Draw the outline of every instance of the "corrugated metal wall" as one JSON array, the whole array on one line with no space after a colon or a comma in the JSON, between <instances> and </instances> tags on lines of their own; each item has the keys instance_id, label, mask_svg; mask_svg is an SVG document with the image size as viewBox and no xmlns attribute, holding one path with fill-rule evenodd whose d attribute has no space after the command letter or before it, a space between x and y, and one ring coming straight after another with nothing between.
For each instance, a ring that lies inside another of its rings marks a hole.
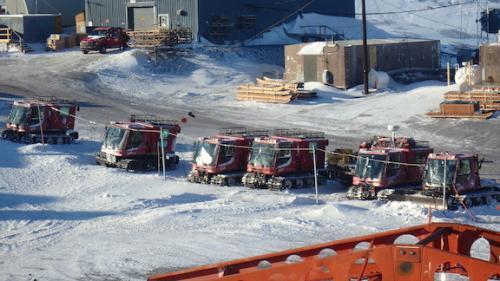
<instances>
[{"instance_id":1,"label":"corrugated metal wall","mask_svg":"<svg viewBox=\"0 0 500 281\"><path fill-rule=\"evenodd\" d=\"M136 0L134 4L128 4L129 0L86 0L87 25L90 21L94 26L114 26L127 27L127 5L139 5L145 2L153 2L156 6L156 17L160 14L168 14L173 27L177 24L193 28L194 39L198 39L198 35L210 41L227 42L243 41L265 30L297 9L303 6L308 0L271 1L267 0ZM305 13L313 13L344 16L354 16L354 0L317 0L302 11ZM177 14L181 10L185 12L182 16ZM295 19L291 16L290 20Z\"/></svg>"},{"instance_id":2,"label":"corrugated metal wall","mask_svg":"<svg viewBox=\"0 0 500 281\"><path fill-rule=\"evenodd\" d=\"M25 14L29 13L27 11L26 4L24 0L6 0L5 3L7 7L7 14L13 14L11 15L18 14Z\"/></svg>"},{"instance_id":3,"label":"corrugated metal wall","mask_svg":"<svg viewBox=\"0 0 500 281\"><path fill-rule=\"evenodd\" d=\"M87 26L106 26L121 27L125 28L127 26L126 13L126 0L86 0L85 3L86 16Z\"/></svg>"},{"instance_id":4,"label":"corrugated metal wall","mask_svg":"<svg viewBox=\"0 0 500 281\"><path fill-rule=\"evenodd\" d=\"M163 14L168 14L170 19L171 27L191 27L193 34L193 36L196 40L198 33L198 0L157 0L158 6L158 15Z\"/></svg>"},{"instance_id":5,"label":"corrugated metal wall","mask_svg":"<svg viewBox=\"0 0 500 281\"><path fill-rule=\"evenodd\" d=\"M15 0L6 0L7 8L7 12L10 14L62 14L62 26L70 26L75 25L75 15L85 9L84 0Z\"/></svg>"},{"instance_id":6,"label":"corrugated metal wall","mask_svg":"<svg viewBox=\"0 0 500 281\"><path fill-rule=\"evenodd\" d=\"M430 40L428 41L418 41L398 42L378 44L373 44L369 42L370 60L370 67L380 71L388 71L409 68L407 69L416 68L435 69L440 67L440 41ZM363 79L362 73L363 69L362 65L363 53L362 45L351 45L347 46L343 46L345 49L345 58L338 59L345 59L346 63L345 70L346 74L345 88L349 88L362 83Z\"/></svg>"},{"instance_id":7,"label":"corrugated metal wall","mask_svg":"<svg viewBox=\"0 0 500 281\"><path fill-rule=\"evenodd\" d=\"M86 20L88 26L112 26L128 28L127 7L146 5L151 4L155 6L156 16L157 17L162 14L168 14L172 27L178 26L191 27L193 31L194 38L197 38L198 28L198 0L159 0L153 1L147 0L141 1L139 0L134 3L130 3L126 0L86 0Z\"/></svg>"},{"instance_id":8,"label":"corrugated metal wall","mask_svg":"<svg viewBox=\"0 0 500 281\"><path fill-rule=\"evenodd\" d=\"M58 28L57 23L60 22L60 15L28 15L18 16L0 15L0 25L4 25L8 26L22 36L25 41L29 43L44 42L52 33L56 33Z\"/></svg>"},{"instance_id":9,"label":"corrugated metal wall","mask_svg":"<svg viewBox=\"0 0 500 281\"><path fill-rule=\"evenodd\" d=\"M225 41L229 42L244 41L265 30L280 20L284 18L311 1L306 0L271 1L267 0L199 0L199 10L200 36L212 41ZM354 0L316 0L310 5L303 9L303 13L316 13L320 14L353 17L355 10ZM254 24L249 24L244 20L249 16L255 17ZM218 24L214 26L220 30L214 30L213 23ZM224 29L220 28L221 24L227 27ZM290 21L295 19L295 16L288 19ZM225 33L225 36L220 36L220 33ZM214 38L216 34L218 38Z\"/></svg>"}]
</instances>

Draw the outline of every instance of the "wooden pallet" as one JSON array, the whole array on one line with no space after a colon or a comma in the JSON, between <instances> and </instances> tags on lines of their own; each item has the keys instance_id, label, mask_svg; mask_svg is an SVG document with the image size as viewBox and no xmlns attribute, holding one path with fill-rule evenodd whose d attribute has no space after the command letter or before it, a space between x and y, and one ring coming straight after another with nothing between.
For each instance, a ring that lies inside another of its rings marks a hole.
<instances>
[{"instance_id":1,"label":"wooden pallet","mask_svg":"<svg viewBox=\"0 0 500 281\"><path fill-rule=\"evenodd\" d=\"M500 110L500 102L480 102L480 106L481 110Z\"/></svg>"},{"instance_id":2,"label":"wooden pallet","mask_svg":"<svg viewBox=\"0 0 500 281\"><path fill-rule=\"evenodd\" d=\"M133 48L155 48L167 46L172 46L180 44L189 43L192 41L192 34L191 29L187 28L177 28L175 29L159 29L144 31L132 31L126 32L130 39L128 45Z\"/></svg>"},{"instance_id":3,"label":"wooden pallet","mask_svg":"<svg viewBox=\"0 0 500 281\"><path fill-rule=\"evenodd\" d=\"M445 94L444 97L447 100L456 100L471 101L475 101L482 102L480 101L489 102L500 102L500 94L492 93L474 93L470 92L464 93L451 92Z\"/></svg>"},{"instance_id":4,"label":"wooden pallet","mask_svg":"<svg viewBox=\"0 0 500 281\"><path fill-rule=\"evenodd\" d=\"M477 112L472 115L468 115L448 114L440 112L428 112L426 115L432 118L456 118L463 119L461 118L468 119L478 119L485 120L493 116L494 111L489 112Z\"/></svg>"},{"instance_id":5,"label":"wooden pallet","mask_svg":"<svg viewBox=\"0 0 500 281\"><path fill-rule=\"evenodd\" d=\"M13 38L12 30L9 28L0 28L0 43L4 43L5 44L11 43L11 42Z\"/></svg>"}]
</instances>

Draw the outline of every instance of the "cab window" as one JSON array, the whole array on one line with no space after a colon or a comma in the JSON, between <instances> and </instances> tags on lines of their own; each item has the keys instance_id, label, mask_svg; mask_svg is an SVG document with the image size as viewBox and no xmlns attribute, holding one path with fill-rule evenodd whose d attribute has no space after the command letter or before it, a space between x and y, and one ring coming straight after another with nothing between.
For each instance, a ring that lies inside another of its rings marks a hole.
<instances>
[{"instance_id":1,"label":"cab window","mask_svg":"<svg viewBox=\"0 0 500 281\"><path fill-rule=\"evenodd\" d=\"M234 149L233 147L225 146L221 146L220 153L220 159L221 163L225 163L229 161L233 158L234 154Z\"/></svg>"},{"instance_id":2,"label":"cab window","mask_svg":"<svg viewBox=\"0 0 500 281\"><path fill-rule=\"evenodd\" d=\"M142 142L143 138L143 136L141 132L135 131L130 131L129 134L129 136L127 144L127 149L136 148L140 146Z\"/></svg>"},{"instance_id":3,"label":"cab window","mask_svg":"<svg viewBox=\"0 0 500 281\"><path fill-rule=\"evenodd\" d=\"M280 166L287 163L291 158L292 157L291 144L289 143L285 143L281 145L280 144L279 149L280 149L277 154L277 166Z\"/></svg>"},{"instance_id":4,"label":"cab window","mask_svg":"<svg viewBox=\"0 0 500 281\"><path fill-rule=\"evenodd\" d=\"M422 152L418 153L417 152L415 160L415 164L425 164L428 156L428 153Z\"/></svg>"},{"instance_id":5,"label":"cab window","mask_svg":"<svg viewBox=\"0 0 500 281\"><path fill-rule=\"evenodd\" d=\"M59 109L60 115L60 116L64 118L64 117L68 117L70 113L70 108L68 107L62 107Z\"/></svg>"},{"instance_id":6,"label":"cab window","mask_svg":"<svg viewBox=\"0 0 500 281\"><path fill-rule=\"evenodd\" d=\"M471 173L470 160L461 160L459 163L458 171L457 172L457 176L460 177L468 178Z\"/></svg>"},{"instance_id":7,"label":"cab window","mask_svg":"<svg viewBox=\"0 0 500 281\"><path fill-rule=\"evenodd\" d=\"M387 176L390 177L397 175L397 174L400 169L400 160L401 162L400 154L390 154L389 157L389 161L392 162L396 162L394 163L389 163L388 165Z\"/></svg>"},{"instance_id":8,"label":"cab window","mask_svg":"<svg viewBox=\"0 0 500 281\"><path fill-rule=\"evenodd\" d=\"M317 151L318 147L318 143L316 142L310 142L309 145L309 153L311 154L315 153L313 151L315 148Z\"/></svg>"},{"instance_id":9,"label":"cab window","mask_svg":"<svg viewBox=\"0 0 500 281\"><path fill-rule=\"evenodd\" d=\"M41 117L39 113L38 107L33 107L31 110L31 117L29 123L29 125L33 125L41 123L40 122L40 117ZM43 120L43 115L42 117ZM43 114L43 110L42 113Z\"/></svg>"}]
</instances>

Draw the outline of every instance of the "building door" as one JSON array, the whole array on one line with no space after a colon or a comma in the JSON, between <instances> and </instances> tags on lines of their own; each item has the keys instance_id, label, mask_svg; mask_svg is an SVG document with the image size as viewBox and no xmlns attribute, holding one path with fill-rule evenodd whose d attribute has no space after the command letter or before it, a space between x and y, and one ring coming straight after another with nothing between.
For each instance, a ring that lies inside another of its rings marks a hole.
<instances>
[{"instance_id":1,"label":"building door","mask_svg":"<svg viewBox=\"0 0 500 281\"><path fill-rule=\"evenodd\" d=\"M149 6L145 7L128 7L128 25L129 29L134 30L150 30L155 28L155 10L153 6Z\"/></svg>"},{"instance_id":2,"label":"building door","mask_svg":"<svg viewBox=\"0 0 500 281\"><path fill-rule=\"evenodd\" d=\"M317 57L313 55L305 55L303 56L304 66L304 82L314 81L318 81L317 74Z\"/></svg>"}]
</instances>

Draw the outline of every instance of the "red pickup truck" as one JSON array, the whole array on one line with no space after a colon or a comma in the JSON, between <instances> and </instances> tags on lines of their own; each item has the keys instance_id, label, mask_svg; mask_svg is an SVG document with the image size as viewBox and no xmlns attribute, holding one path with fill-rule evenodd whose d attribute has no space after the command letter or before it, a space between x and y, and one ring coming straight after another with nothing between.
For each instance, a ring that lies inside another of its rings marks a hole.
<instances>
[{"instance_id":1,"label":"red pickup truck","mask_svg":"<svg viewBox=\"0 0 500 281\"><path fill-rule=\"evenodd\" d=\"M98 51L103 54L107 52L107 49L112 48L116 48L125 49L127 46L128 36L122 28L108 27L98 27L93 30L87 37L82 39L80 44L80 48L83 54L87 54L91 51Z\"/></svg>"}]
</instances>

